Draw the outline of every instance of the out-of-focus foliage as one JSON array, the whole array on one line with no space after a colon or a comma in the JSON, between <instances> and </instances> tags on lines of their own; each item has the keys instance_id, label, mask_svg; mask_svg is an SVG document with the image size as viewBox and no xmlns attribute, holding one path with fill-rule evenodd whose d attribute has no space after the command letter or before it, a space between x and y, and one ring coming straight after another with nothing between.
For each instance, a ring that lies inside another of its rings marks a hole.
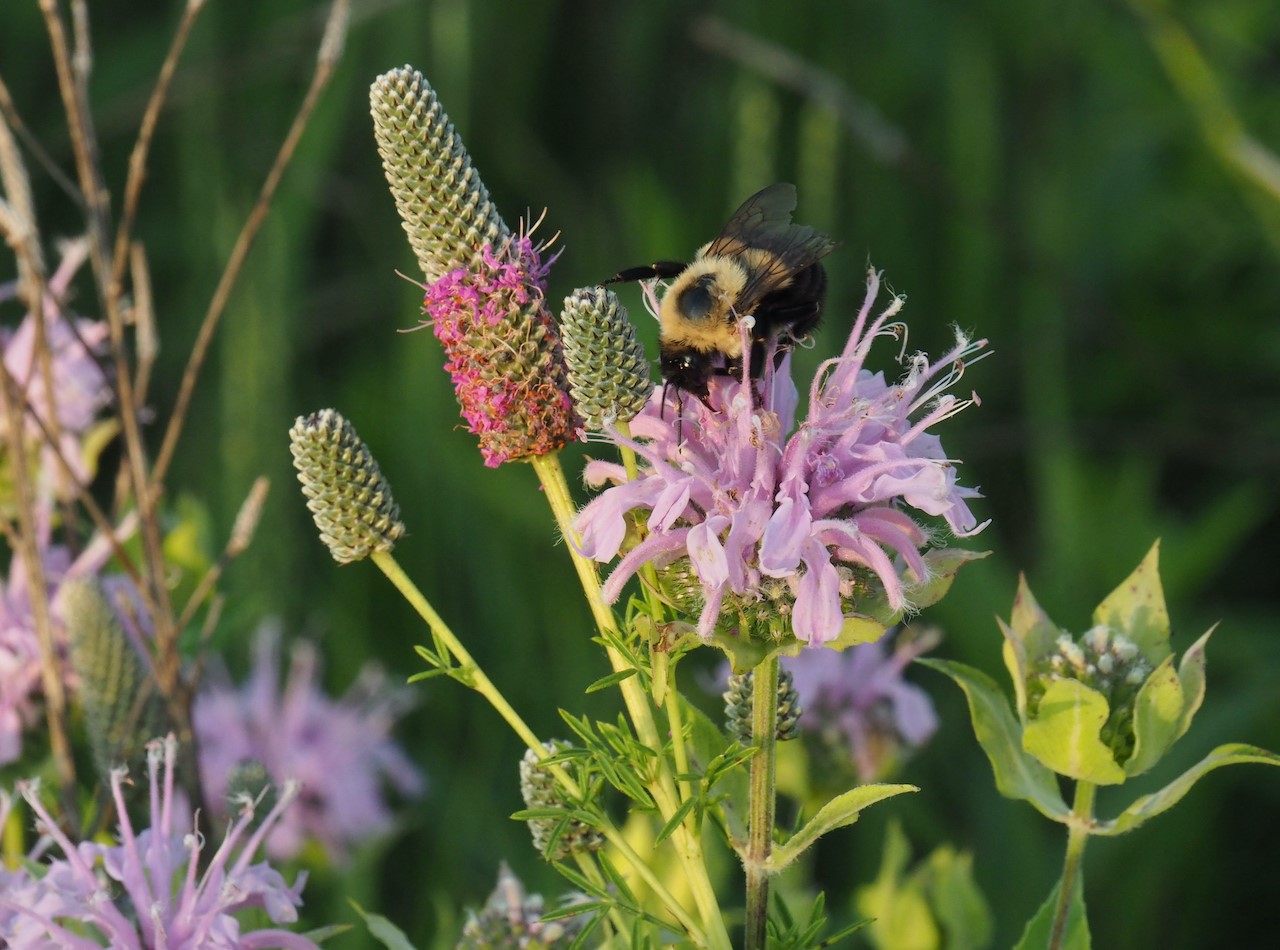
<instances>
[{"instance_id":1,"label":"out-of-focus foliage","mask_svg":"<svg viewBox=\"0 0 1280 950\"><path fill-rule=\"evenodd\" d=\"M1272 561L1280 471L1280 203L1231 164L1189 97L1206 90L1191 60L1167 58L1168 32L1138 11L1146 3L746 2L367 2L358 4L346 55L302 144L228 311L170 481L209 503L223 535L254 476L265 472L275 486L253 548L234 566L218 642L236 654L267 611L319 637L331 680L343 686L370 655L407 675L423 630L373 568L333 565L292 485L286 434L296 415L333 404L356 423L394 486L407 530L396 554L540 734L557 733L556 706L601 713L611 699L579 692L606 671L532 473L515 464L487 471L458 420L436 341L414 327L422 293L395 275L415 268L378 165L366 103L372 77L407 61L431 78L506 219L545 208L566 249L549 282L552 301L634 263L689 255L745 196L777 179L797 182L800 219L837 236L826 328L803 358L810 369L845 336L869 260L910 300L914 346L940 352L954 322L989 338L996 353L966 378L984 405L953 422L949 441L988 496L976 509L995 520L981 540L994 556L969 568L930 618L948 632L940 652L997 674L1001 639L995 624L1024 570L1049 614L1073 628L1159 535L1176 651L1220 619L1207 676L1216 698L1150 781L1153 789L1228 737L1280 746L1280 697L1268 675L1280 666ZM202 13L160 127L141 208L163 345L152 400L167 408L218 272L306 84L324 10L306 0L216 0ZM530 848L526 829L501 817L519 808L518 743L473 695L434 679L402 735L432 782L409 833L341 876L312 878L305 909L318 923L348 917L346 896L390 917L420 946L445 946L458 934L462 905L480 906L503 858L532 889L557 894L561 884ZM1252 945L1270 924L1277 832L1280 787L1267 772L1236 768L1212 776L1163 821L1090 850L1087 884L1092 930L1110 946L1179 948L1221 945ZM996 794L957 693L933 679L943 727L902 777L923 790L893 808L922 852L946 841L975 854L974 876L995 912L995 946L1010 946L1060 871L1059 829ZM1256 142L1280 152L1280 25L1273 0L1225 0L1212 4L1162 4L1200 51L1217 91ZM91 4L96 52L91 91L110 185L118 195L134 131L181 5ZM0 9L0 70L25 121L64 170L72 164L37 4L11 0ZM885 818L872 814L821 843L815 863L832 899L876 878ZM34 194L47 233L72 233L80 214L48 176L37 175ZM644 315L635 291L624 291L630 312Z\"/></svg>"}]
</instances>

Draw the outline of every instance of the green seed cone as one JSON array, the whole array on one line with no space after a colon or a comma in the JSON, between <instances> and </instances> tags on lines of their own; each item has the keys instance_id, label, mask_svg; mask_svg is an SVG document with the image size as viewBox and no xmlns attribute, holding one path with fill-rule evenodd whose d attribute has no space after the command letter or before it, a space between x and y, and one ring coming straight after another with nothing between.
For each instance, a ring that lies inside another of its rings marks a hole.
<instances>
[{"instance_id":1,"label":"green seed cone","mask_svg":"<svg viewBox=\"0 0 1280 950\"><path fill-rule=\"evenodd\" d=\"M426 79L415 69L407 65L378 76L369 90L376 142L388 182L413 251L429 284L457 267L472 268L484 244L497 249L511 234L492 201L460 138Z\"/></svg>"},{"instance_id":2,"label":"green seed cone","mask_svg":"<svg viewBox=\"0 0 1280 950\"><path fill-rule=\"evenodd\" d=\"M647 359L625 309L612 292L600 287L580 288L565 299L561 319L562 343L574 407L588 429L599 430L612 423L629 421L643 409L653 389Z\"/></svg>"},{"instance_id":3,"label":"green seed cone","mask_svg":"<svg viewBox=\"0 0 1280 950\"><path fill-rule=\"evenodd\" d=\"M338 563L347 563L365 558L376 551L390 551L405 531L389 486L372 455L349 422L333 409L326 409L306 417L299 417L290 431L291 449L302 490L322 540Z\"/></svg>"},{"instance_id":4,"label":"green seed cone","mask_svg":"<svg viewBox=\"0 0 1280 950\"><path fill-rule=\"evenodd\" d=\"M725 702L725 728L730 737L747 746L752 740L752 692L753 674L748 672L743 674L730 674L727 688L722 695ZM776 737L780 742L797 738L800 734L799 721L802 711L801 703L790 672L780 668L778 686L778 711Z\"/></svg>"},{"instance_id":5,"label":"green seed cone","mask_svg":"<svg viewBox=\"0 0 1280 950\"><path fill-rule=\"evenodd\" d=\"M64 582L58 593L69 641L69 663L80 679L79 696L95 765L104 781L116 766L137 766L143 761L146 742L165 731L163 707L146 665L123 628L98 580L91 578L77 578Z\"/></svg>"},{"instance_id":6,"label":"green seed cone","mask_svg":"<svg viewBox=\"0 0 1280 950\"><path fill-rule=\"evenodd\" d=\"M577 820L558 820L553 818L539 819L527 821L536 849L549 861L556 861L575 853L598 850L604 843L604 837L593 828ZM538 756L530 748L525 754L520 764L520 784L522 796L528 808L558 808L569 807L554 777L540 763ZM547 751L554 754L569 747L567 743L556 741L542 743Z\"/></svg>"}]
</instances>

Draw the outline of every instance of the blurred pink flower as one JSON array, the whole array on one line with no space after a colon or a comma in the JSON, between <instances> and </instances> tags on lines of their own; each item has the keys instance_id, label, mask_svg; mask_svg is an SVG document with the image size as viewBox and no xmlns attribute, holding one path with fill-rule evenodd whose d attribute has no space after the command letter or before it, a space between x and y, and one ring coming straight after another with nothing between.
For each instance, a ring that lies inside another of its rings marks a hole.
<instances>
[{"instance_id":1,"label":"blurred pink flower","mask_svg":"<svg viewBox=\"0 0 1280 950\"><path fill-rule=\"evenodd\" d=\"M8 578L0 578L0 765L16 760L22 753L22 733L38 719L37 700L42 690L40 648L32 607L30 579L22 559L15 556L10 562ZM60 586L68 579L97 574L113 553L107 540L98 535L74 561L66 547L50 543L51 532L46 513L38 518L37 529L47 598L51 605L60 662L65 655L65 643L56 598ZM126 577L103 578L116 603L122 597L137 598L137 592ZM138 613L126 616L121 612L121 619L139 647L142 642L134 620ZM130 517L122 526L116 537L123 538L132 531L134 521ZM76 683L69 670L63 669L63 680L74 690Z\"/></svg>"},{"instance_id":2,"label":"blurred pink flower","mask_svg":"<svg viewBox=\"0 0 1280 950\"><path fill-rule=\"evenodd\" d=\"M189 808L175 798L176 741L171 737L148 746L151 827L136 833L128 816L122 788L126 770L113 771L111 788L120 822L116 844L70 841L40 801L34 781L19 790L36 815L43 837L28 859L44 873L37 876L25 867L15 872L0 872L0 946L21 950L52 947L93 948L104 946L129 950L164 947L170 950L277 948L313 950L319 945L303 936L279 929L243 931L237 913L258 907L275 923L295 922L307 874L300 872L291 887L268 863L251 864L253 856L296 794L296 788L284 787L277 803L253 831L254 803L243 802L218 851L201 863L205 841L192 822ZM0 817L9 810L8 798L0 800ZM55 845L63 856L49 858Z\"/></svg>"},{"instance_id":3,"label":"blurred pink flower","mask_svg":"<svg viewBox=\"0 0 1280 950\"><path fill-rule=\"evenodd\" d=\"M64 475L36 418L43 420L45 430L54 431L49 421L55 417L60 431L59 451L82 484L90 480L92 460L85 458L81 440L114 397L103 365L109 334L106 322L71 316L59 301L65 298L72 278L87 256L87 242L80 240L66 243L61 263L48 282L49 293L43 309L44 335L50 358L51 391L36 353L37 327L35 314L28 313L15 330L0 331L0 345L6 370L24 390L27 404L25 437L42 447L38 481L44 497L50 497ZM0 435L7 423L0 417ZM52 396L53 415L49 410Z\"/></svg>"},{"instance_id":4,"label":"blurred pink flower","mask_svg":"<svg viewBox=\"0 0 1280 950\"><path fill-rule=\"evenodd\" d=\"M603 586L607 600L617 600L627 580L649 561L662 568L685 558L702 593L698 633L708 639L720 621L754 612L757 635L788 636L815 646L834 640L863 597L880 593L894 612L910 608L909 589L930 579L923 553L932 536L907 510L943 518L953 534L967 537L983 529L966 505L979 492L957 485L955 464L929 429L975 402L946 393L986 343L958 335L954 347L935 363L922 353L911 357L906 375L895 385L863 365L877 336L899 336L900 326L887 322L903 304L899 297L874 319L870 314L879 286L879 274L870 271L865 300L842 355L823 363L810 388L808 417L792 433L798 401L787 355L776 369L768 356L760 389L726 377L713 378L707 403L687 397L674 412L664 410L662 388L630 425L634 441L613 435L644 459L639 476L629 480L622 465L596 460L586 465L588 484L616 483L582 509L577 521L584 555L603 562L617 557L626 539L630 515L639 514L648 534L626 553ZM907 585L899 573L901 564L913 577ZM752 349L744 327L744 351Z\"/></svg>"},{"instance_id":5,"label":"blurred pink flower","mask_svg":"<svg viewBox=\"0 0 1280 950\"><path fill-rule=\"evenodd\" d=\"M418 796L426 785L422 775L390 737L391 728L404 710L404 693L388 687L384 674L368 666L343 698L335 701L321 690L319 660L312 644L296 640L290 649L290 667L283 688L280 675L281 634L277 625L267 624L258 633L254 647L254 660L248 680L238 689L224 676L211 678L194 702L193 722L198 742L199 768L206 801L214 810L225 806L229 776L244 763L260 762L273 784L296 780L302 786L298 802L276 825L266 843L268 855L279 859L295 857L309 839L318 842L333 860L344 860L350 849L391 829L394 817L383 793L388 783L401 795Z\"/></svg>"},{"instance_id":6,"label":"blurred pink flower","mask_svg":"<svg viewBox=\"0 0 1280 950\"><path fill-rule=\"evenodd\" d=\"M855 645L833 655L806 650L793 657L782 657L782 667L791 673L801 704L800 727L804 736L814 736L825 743L831 752L849 755L861 783L879 781L901 760L902 754L924 745L937 729L938 720L928 693L903 679L903 671L910 662L937 644L938 636L927 633L910 640L900 639L891 654L885 640Z\"/></svg>"}]
</instances>

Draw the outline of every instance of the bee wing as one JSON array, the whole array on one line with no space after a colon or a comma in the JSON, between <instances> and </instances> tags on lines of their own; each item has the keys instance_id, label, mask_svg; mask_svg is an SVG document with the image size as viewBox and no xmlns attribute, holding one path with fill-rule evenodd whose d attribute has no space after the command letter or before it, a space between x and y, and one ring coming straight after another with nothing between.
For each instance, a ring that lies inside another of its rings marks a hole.
<instances>
[{"instance_id":1,"label":"bee wing","mask_svg":"<svg viewBox=\"0 0 1280 950\"><path fill-rule=\"evenodd\" d=\"M743 203L718 235L704 250L703 254L737 256L748 248L768 248L791 229L791 218L797 202L795 186L789 183L778 183L763 189Z\"/></svg>"},{"instance_id":2,"label":"bee wing","mask_svg":"<svg viewBox=\"0 0 1280 950\"><path fill-rule=\"evenodd\" d=\"M811 227L792 224L792 213L796 206L796 189L791 183L778 183L762 190L750 198L737 210L721 232L705 249L704 254L743 257L750 250L766 252L749 255L753 259L749 279L734 305L740 313L750 313L762 297L783 285L793 275L823 258L837 245L829 236Z\"/></svg>"}]
</instances>

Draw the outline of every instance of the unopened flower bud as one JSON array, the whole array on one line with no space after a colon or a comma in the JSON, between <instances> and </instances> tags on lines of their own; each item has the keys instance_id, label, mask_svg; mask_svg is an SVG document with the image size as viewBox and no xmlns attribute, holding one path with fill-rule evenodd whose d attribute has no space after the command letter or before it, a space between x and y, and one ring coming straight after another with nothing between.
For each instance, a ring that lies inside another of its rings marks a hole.
<instances>
[{"instance_id":1,"label":"unopened flower bud","mask_svg":"<svg viewBox=\"0 0 1280 950\"><path fill-rule=\"evenodd\" d=\"M84 711L85 724L96 767L105 781L116 766L140 764L146 744L163 729L163 707L142 656L129 638L97 579L85 577L65 581L57 595L68 634L70 665L80 679L79 695Z\"/></svg>"},{"instance_id":2,"label":"unopened flower bud","mask_svg":"<svg viewBox=\"0 0 1280 950\"><path fill-rule=\"evenodd\" d=\"M728 688L724 691L726 731L731 738L744 745L752 743L752 705L753 673L749 671L742 674L730 674L728 678ZM784 669L780 669L778 684L778 705L776 737L779 742L794 739L800 735L799 721L803 712L792 674Z\"/></svg>"},{"instance_id":3,"label":"unopened flower bud","mask_svg":"<svg viewBox=\"0 0 1280 950\"><path fill-rule=\"evenodd\" d=\"M335 410L326 409L306 417L299 417L290 431L291 450L304 495L322 539L337 562L344 563L364 559L376 551L390 551L405 531L389 486L367 446L362 442L349 422Z\"/></svg>"},{"instance_id":4,"label":"unopened flower bud","mask_svg":"<svg viewBox=\"0 0 1280 950\"><path fill-rule=\"evenodd\" d=\"M603 846L604 838L596 829L576 819L537 818L527 821L536 849L549 861L556 861L574 853L597 850ZM520 786L522 796L528 808L533 809L570 807L562 790L555 779L532 749L528 749L520 764ZM569 748L569 743L554 740L543 743L544 748L552 755Z\"/></svg>"},{"instance_id":5,"label":"unopened flower bud","mask_svg":"<svg viewBox=\"0 0 1280 950\"><path fill-rule=\"evenodd\" d=\"M628 422L645 407L653 388L646 356L626 311L612 291L597 287L579 289L565 299L560 323L571 394L575 409L588 428L599 430L614 422Z\"/></svg>"}]
</instances>

